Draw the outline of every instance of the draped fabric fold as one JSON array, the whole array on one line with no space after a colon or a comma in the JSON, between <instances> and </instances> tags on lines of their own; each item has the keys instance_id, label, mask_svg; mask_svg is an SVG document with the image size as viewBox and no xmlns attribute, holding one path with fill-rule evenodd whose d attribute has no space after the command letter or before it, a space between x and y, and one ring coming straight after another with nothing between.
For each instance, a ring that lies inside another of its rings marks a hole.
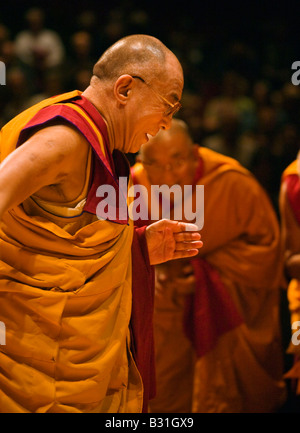
<instances>
[{"instance_id":1,"label":"draped fabric fold","mask_svg":"<svg viewBox=\"0 0 300 433\"><path fill-rule=\"evenodd\" d=\"M132 312L131 321L133 337L133 344L132 351L137 364L138 369L143 379L144 394L143 409L144 413L148 411L148 402L154 397L156 392L154 351L153 330L154 286L154 267L150 265L146 246L145 233L146 226L135 229L133 240L132 249Z\"/></svg>"},{"instance_id":2,"label":"draped fabric fold","mask_svg":"<svg viewBox=\"0 0 300 433\"><path fill-rule=\"evenodd\" d=\"M194 271L196 288L194 292L188 295L186 300L183 325L187 337L191 340L196 353L197 357L203 356L215 347L220 336L243 323L243 319L237 310L218 274L206 260L198 258L191 261Z\"/></svg>"}]
</instances>

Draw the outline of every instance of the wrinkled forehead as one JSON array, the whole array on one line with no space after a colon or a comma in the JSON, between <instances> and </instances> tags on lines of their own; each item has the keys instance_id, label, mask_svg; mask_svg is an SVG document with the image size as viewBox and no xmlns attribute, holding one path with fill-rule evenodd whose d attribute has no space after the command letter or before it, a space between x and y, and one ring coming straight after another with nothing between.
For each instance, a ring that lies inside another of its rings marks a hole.
<instances>
[{"instance_id":1,"label":"wrinkled forehead","mask_svg":"<svg viewBox=\"0 0 300 433\"><path fill-rule=\"evenodd\" d=\"M181 65L175 57L175 60L171 63L167 69L168 75L169 73L169 78L173 85L176 90L180 92L181 95L184 85L184 76L183 71Z\"/></svg>"},{"instance_id":2,"label":"wrinkled forehead","mask_svg":"<svg viewBox=\"0 0 300 433\"><path fill-rule=\"evenodd\" d=\"M168 55L165 63L159 78L159 83L166 92L173 96L175 100L181 99L183 89L184 85L184 77L182 67L180 63L176 57L172 54Z\"/></svg>"}]
</instances>

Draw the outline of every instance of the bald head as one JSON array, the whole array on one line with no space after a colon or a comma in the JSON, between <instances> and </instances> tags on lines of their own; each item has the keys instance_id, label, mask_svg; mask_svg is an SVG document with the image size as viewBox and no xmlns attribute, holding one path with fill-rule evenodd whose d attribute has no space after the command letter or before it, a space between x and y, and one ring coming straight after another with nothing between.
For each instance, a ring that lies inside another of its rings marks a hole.
<instances>
[{"instance_id":1,"label":"bald head","mask_svg":"<svg viewBox=\"0 0 300 433\"><path fill-rule=\"evenodd\" d=\"M155 136L150 139L148 143L143 144L140 150L140 155L142 155L146 152L151 152L154 146L158 146L161 150L163 146L167 146L172 143L175 136L181 136L187 147L191 146L192 147L194 143L187 124L183 120L179 119L172 119L172 123L170 129L166 130L160 130Z\"/></svg>"},{"instance_id":2,"label":"bald head","mask_svg":"<svg viewBox=\"0 0 300 433\"><path fill-rule=\"evenodd\" d=\"M106 50L94 66L92 78L89 85L81 95L86 98L97 108L107 125L111 149L118 149L126 153L136 153L147 140L149 135L155 135L159 129L168 129L175 109L181 106L177 103L181 100L184 81L183 70L177 57L160 41L154 37L146 35L131 35L121 39Z\"/></svg>"},{"instance_id":3,"label":"bald head","mask_svg":"<svg viewBox=\"0 0 300 433\"><path fill-rule=\"evenodd\" d=\"M160 131L158 135L162 138L162 136L167 136L172 137L173 135L182 134L186 137L187 141L191 142L192 143L193 142L188 126L186 122L180 119L172 119L172 123L170 129L165 131Z\"/></svg>"},{"instance_id":4,"label":"bald head","mask_svg":"<svg viewBox=\"0 0 300 433\"><path fill-rule=\"evenodd\" d=\"M161 41L154 37L140 34L127 36L118 41L106 50L94 66L93 74L102 80L110 79L114 79L124 74L135 75L141 75L145 81L150 82L152 78L158 75L163 76L168 72L167 67L169 63L177 64L181 70L181 65L176 57Z\"/></svg>"}]
</instances>

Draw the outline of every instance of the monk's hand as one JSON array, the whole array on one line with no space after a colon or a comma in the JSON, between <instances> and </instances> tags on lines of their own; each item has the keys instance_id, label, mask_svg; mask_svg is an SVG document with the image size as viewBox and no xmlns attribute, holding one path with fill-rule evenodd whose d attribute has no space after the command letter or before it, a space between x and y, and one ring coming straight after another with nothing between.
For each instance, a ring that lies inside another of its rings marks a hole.
<instances>
[{"instance_id":1,"label":"monk's hand","mask_svg":"<svg viewBox=\"0 0 300 433\"><path fill-rule=\"evenodd\" d=\"M181 268L180 273L179 275L174 278L174 284L176 288L177 293L184 295L187 295L195 292L196 280L193 267L191 264L186 264Z\"/></svg>"},{"instance_id":2,"label":"monk's hand","mask_svg":"<svg viewBox=\"0 0 300 433\"><path fill-rule=\"evenodd\" d=\"M165 289L169 287L169 281L168 274L160 269L160 267L156 266L155 271L155 293L156 297L160 297L165 294L167 290Z\"/></svg>"},{"instance_id":3,"label":"monk's hand","mask_svg":"<svg viewBox=\"0 0 300 433\"><path fill-rule=\"evenodd\" d=\"M187 223L163 219L152 224L146 228L146 238L150 262L151 265L159 264L171 260L196 256L198 254L198 250L203 246L200 233L198 231L198 227L194 224Z\"/></svg>"}]
</instances>

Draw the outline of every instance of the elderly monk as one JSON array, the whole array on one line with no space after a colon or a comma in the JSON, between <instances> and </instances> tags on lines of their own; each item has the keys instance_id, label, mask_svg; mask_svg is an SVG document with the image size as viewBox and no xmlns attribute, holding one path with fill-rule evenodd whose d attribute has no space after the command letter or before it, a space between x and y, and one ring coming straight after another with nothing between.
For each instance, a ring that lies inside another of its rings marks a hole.
<instances>
[{"instance_id":1,"label":"elderly monk","mask_svg":"<svg viewBox=\"0 0 300 433\"><path fill-rule=\"evenodd\" d=\"M153 265L171 259L194 256L202 245L195 226L172 221L158 221L150 227L135 230L127 210L126 191L120 191L120 179L127 179L130 188L129 165L122 153L135 151L161 129L169 129L173 114L179 109L183 85L182 67L175 55L156 38L145 35L132 35L122 39L106 50L95 65L90 84L84 92L75 91L48 99L22 113L8 123L1 132L0 199L0 319L6 330L6 345L0 345L0 412L139 412L146 409L148 398L153 396L153 348L152 335ZM99 190L103 185L110 186L118 198L113 211L106 213L105 197L100 197Z\"/></svg>"},{"instance_id":2,"label":"elderly monk","mask_svg":"<svg viewBox=\"0 0 300 433\"><path fill-rule=\"evenodd\" d=\"M203 204L196 197L198 185L204 185L204 224L201 232L204 244L197 257L170 262L156 267L156 293L154 317L154 334L156 347L157 395L150 403L150 411L155 412L213 412L230 413L273 412L285 402L285 384L282 378L282 354L279 317L279 292L281 273L281 260L278 222L267 196L252 175L235 160L194 144L185 123L178 119L173 119L171 128L167 131L161 131L141 148L138 161L132 169L134 183L145 185L149 192L152 185L180 185L181 189L188 185L192 186L195 215ZM164 195L143 194L150 200L157 200L148 204L148 209L154 206L162 207L167 195L165 190ZM169 198L175 213L179 202L171 193Z\"/></svg>"},{"instance_id":3,"label":"elderly monk","mask_svg":"<svg viewBox=\"0 0 300 433\"><path fill-rule=\"evenodd\" d=\"M287 352L293 355L294 361L293 367L286 373L285 377L292 380L295 385L294 389L295 395L300 396L300 151L296 160L291 163L283 172L280 191L279 204L281 218L282 232L282 240L285 257L284 258L285 271L287 280L287 294L289 305L292 336Z\"/></svg>"}]
</instances>

